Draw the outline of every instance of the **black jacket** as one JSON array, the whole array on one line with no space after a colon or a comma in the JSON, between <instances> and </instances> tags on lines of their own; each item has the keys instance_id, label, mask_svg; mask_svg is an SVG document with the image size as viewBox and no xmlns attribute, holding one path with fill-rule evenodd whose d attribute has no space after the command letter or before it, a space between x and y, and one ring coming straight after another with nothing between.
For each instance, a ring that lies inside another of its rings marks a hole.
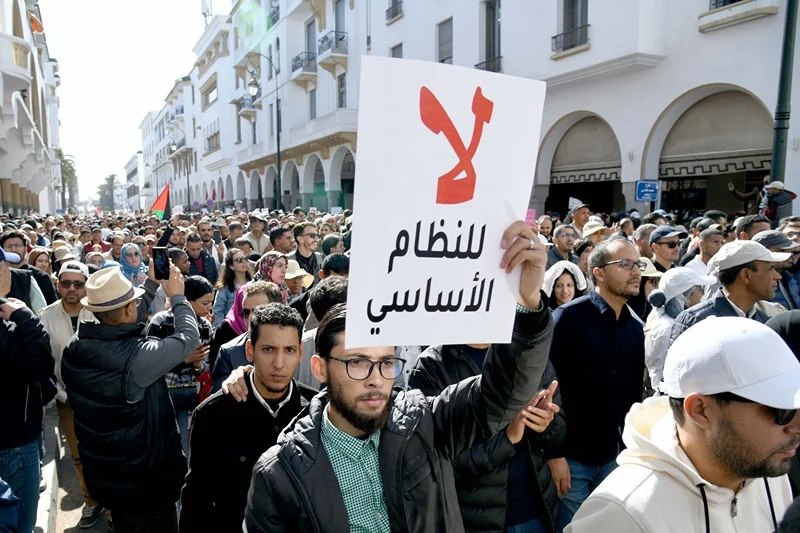
<instances>
[{"instance_id":1,"label":"black jacket","mask_svg":"<svg viewBox=\"0 0 800 533\"><path fill-rule=\"evenodd\" d=\"M219 274L214 260L204 247L201 250L201 256L203 263L204 272L200 273L194 261L190 256L189 261L190 265L189 274L190 276L199 275L205 278L213 285L217 282Z\"/></svg>"},{"instance_id":2,"label":"black jacket","mask_svg":"<svg viewBox=\"0 0 800 533\"><path fill-rule=\"evenodd\" d=\"M720 288L713 298L703 301L696 305L680 313L676 318L673 324L670 339L670 344L676 340L684 331L693 325L709 317L735 317L740 316L722 292ZM765 324L770 318L757 309L756 309L752 319Z\"/></svg>"},{"instance_id":3,"label":"black jacket","mask_svg":"<svg viewBox=\"0 0 800 533\"><path fill-rule=\"evenodd\" d=\"M24 264L17 268L21 270L29 271L32 277L37 283L44 297L47 304L49 305L58 300L59 298L57 294L51 278L47 273L37 268L26 264Z\"/></svg>"},{"instance_id":4,"label":"black jacket","mask_svg":"<svg viewBox=\"0 0 800 533\"><path fill-rule=\"evenodd\" d=\"M536 392L547 361L552 329L550 313L545 304L543 311L530 314L517 314L511 344L491 346L482 374L448 388L438 397L427 397L420 391L394 390L389 420L381 431L379 453L385 503L393 533L408 532L463 531L452 464L458 454L502 429ZM347 513L337 479L321 441L320 431L323 413L328 401L327 392L320 392L275 445L261 457L254 468L244 523L246 532L340 532L349 530Z\"/></svg>"},{"instance_id":5,"label":"black jacket","mask_svg":"<svg viewBox=\"0 0 800 533\"><path fill-rule=\"evenodd\" d=\"M42 411L41 382L46 381L54 373L54 360L51 353L50 340L41 323L27 307L13 312L10 317L10 321L0 321L0 449L9 449L27 444L37 439L41 433Z\"/></svg>"},{"instance_id":6,"label":"black jacket","mask_svg":"<svg viewBox=\"0 0 800 533\"><path fill-rule=\"evenodd\" d=\"M554 313L554 332L550 355L550 359L559 378L559 385L564 408L570 419L565 442L560 455L591 466L601 466L615 459L622 447L621 434L625 417L633 404L642 401L644 392L643 377L645 372L643 323L624 305L619 318L601 296L594 290L587 295L574 300L558 308Z\"/></svg>"},{"instance_id":7,"label":"black jacket","mask_svg":"<svg viewBox=\"0 0 800 533\"><path fill-rule=\"evenodd\" d=\"M240 531L247 499L253 467L260 456L269 448L275 444L280 433L308 403L317 391L293 382L292 395L274 417L261 404L257 398L248 376L246 380L248 391L247 401L241 403L221 392L215 393L198 406L193 415L191 435L191 453L188 473L181 495L180 529L182 533L213 531L218 532Z\"/></svg>"},{"instance_id":8,"label":"black jacket","mask_svg":"<svg viewBox=\"0 0 800 533\"><path fill-rule=\"evenodd\" d=\"M210 344L210 350L208 360L212 373L216 367L218 355L220 350L223 345L235 339L239 336L226 320L214 331L214 335Z\"/></svg>"},{"instance_id":9,"label":"black jacket","mask_svg":"<svg viewBox=\"0 0 800 533\"><path fill-rule=\"evenodd\" d=\"M459 454L455 462L455 471L459 504L466 531L483 532L505 532L507 528L507 505L509 493L509 474L516 449L526 450L535 475L529 482L534 501L529 502L533 509L546 511L547 516L538 516L543 523L549 523L551 531L557 530L559 501L556 488L546 461L548 449L561 444L566 434L566 424L563 410L555 416L546 432L539 434L528 430L517 448L510 442L503 429L487 441ZM409 377L409 387L419 389L428 396L437 395L448 386L481 373L481 369L460 346L447 345L429 347L420 355ZM538 388L546 388L557 378L552 365L548 363ZM557 390L553 400L555 404L561 405L560 391Z\"/></svg>"},{"instance_id":10,"label":"black jacket","mask_svg":"<svg viewBox=\"0 0 800 533\"><path fill-rule=\"evenodd\" d=\"M241 366L250 364L247 360L245 350L245 345L248 338L248 332L245 333L222 345L219 350L212 373L212 393L220 390L223 382L229 377L233 370Z\"/></svg>"}]
</instances>

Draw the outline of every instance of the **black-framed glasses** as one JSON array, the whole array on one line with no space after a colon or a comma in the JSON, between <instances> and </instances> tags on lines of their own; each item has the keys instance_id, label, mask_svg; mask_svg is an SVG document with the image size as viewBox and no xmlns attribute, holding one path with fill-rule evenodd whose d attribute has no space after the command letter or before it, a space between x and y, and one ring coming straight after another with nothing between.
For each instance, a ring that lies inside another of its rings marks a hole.
<instances>
[{"instance_id":1,"label":"black-framed glasses","mask_svg":"<svg viewBox=\"0 0 800 533\"><path fill-rule=\"evenodd\" d=\"M349 359L342 359L331 356L328 358L344 363L349 377L354 380L360 381L368 379L373 372L373 368L377 365L380 373L383 378L389 380L397 379L402 373L406 360L399 358L389 358L378 361L372 361L365 357L360 357Z\"/></svg>"},{"instance_id":2,"label":"black-framed glasses","mask_svg":"<svg viewBox=\"0 0 800 533\"><path fill-rule=\"evenodd\" d=\"M240 311L240 315L243 319L248 320L253 310L244 308Z\"/></svg>"},{"instance_id":3,"label":"black-framed glasses","mask_svg":"<svg viewBox=\"0 0 800 533\"><path fill-rule=\"evenodd\" d=\"M798 409L781 409L768 406L763 406L768 408L773 415L776 424L780 426L784 426L788 424L793 420L797 413ZM763 405L758 402L745 398L729 392L725 392L712 395L717 398L727 401L731 401L739 403L749 403Z\"/></svg>"},{"instance_id":4,"label":"black-framed glasses","mask_svg":"<svg viewBox=\"0 0 800 533\"><path fill-rule=\"evenodd\" d=\"M598 267L600 268L604 268L610 265L619 264L622 269L628 271L632 271L636 266L642 272L646 271L647 266L645 262L641 261L637 261L630 259L621 259L610 261Z\"/></svg>"},{"instance_id":5,"label":"black-framed glasses","mask_svg":"<svg viewBox=\"0 0 800 533\"><path fill-rule=\"evenodd\" d=\"M308 233L301 236L305 237L309 237L313 239L319 238L317 233Z\"/></svg>"},{"instance_id":6,"label":"black-framed glasses","mask_svg":"<svg viewBox=\"0 0 800 533\"><path fill-rule=\"evenodd\" d=\"M670 241L668 242L657 242L653 244L655 244L668 246L671 250L679 246L679 241Z\"/></svg>"},{"instance_id":7,"label":"black-framed glasses","mask_svg":"<svg viewBox=\"0 0 800 533\"><path fill-rule=\"evenodd\" d=\"M79 290L85 287L86 281L60 280L59 282L64 288L68 289L72 287Z\"/></svg>"}]
</instances>

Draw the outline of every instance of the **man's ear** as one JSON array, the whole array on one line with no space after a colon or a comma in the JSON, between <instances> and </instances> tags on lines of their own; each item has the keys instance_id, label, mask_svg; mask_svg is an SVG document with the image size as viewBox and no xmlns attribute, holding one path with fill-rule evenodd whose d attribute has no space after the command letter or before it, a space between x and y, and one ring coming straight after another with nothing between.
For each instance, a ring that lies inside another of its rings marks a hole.
<instances>
[{"instance_id":1,"label":"man's ear","mask_svg":"<svg viewBox=\"0 0 800 533\"><path fill-rule=\"evenodd\" d=\"M325 360L317 354L314 354L311 358L311 370L313 375L315 379L321 383L327 383L327 364Z\"/></svg>"},{"instance_id":2,"label":"man's ear","mask_svg":"<svg viewBox=\"0 0 800 533\"><path fill-rule=\"evenodd\" d=\"M687 396L684 400L684 411L688 422L693 423L705 430L709 429L711 425L711 420L710 416L717 405L712 405L713 401L710 397L694 393Z\"/></svg>"},{"instance_id":3,"label":"man's ear","mask_svg":"<svg viewBox=\"0 0 800 533\"><path fill-rule=\"evenodd\" d=\"M321 269L320 268L318 275L319 275L319 279L321 280L325 279L326 276L324 271Z\"/></svg>"},{"instance_id":4,"label":"man's ear","mask_svg":"<svg viewBox=\"0 0 800 533\"><path fill-rule=\"evenodd\" d=\"M246 339L245 349L247 361L251 363L254 361L254 347L249 339L247 341Z\"/></svg>"}]
</instances>

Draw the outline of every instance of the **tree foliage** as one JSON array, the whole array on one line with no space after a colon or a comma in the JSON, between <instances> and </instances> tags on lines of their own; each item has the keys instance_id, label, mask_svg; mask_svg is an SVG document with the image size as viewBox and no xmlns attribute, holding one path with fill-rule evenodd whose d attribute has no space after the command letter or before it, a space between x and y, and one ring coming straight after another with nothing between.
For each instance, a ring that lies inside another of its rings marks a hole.
<instances>
[{"instance_id":1,"label":"tree foliage","mask_svg":"<svg viewBox=\"0 0 800 533\"><path fill-rule=\"evenodd\" d=\"M116 182L116 174L111 174L104 179L104 183L98 186L97 195L98 193L100 207L104 210L112 211L116 207L120 208L123 206L114 206L114 190Z\"/></svg>"}]
</instances>

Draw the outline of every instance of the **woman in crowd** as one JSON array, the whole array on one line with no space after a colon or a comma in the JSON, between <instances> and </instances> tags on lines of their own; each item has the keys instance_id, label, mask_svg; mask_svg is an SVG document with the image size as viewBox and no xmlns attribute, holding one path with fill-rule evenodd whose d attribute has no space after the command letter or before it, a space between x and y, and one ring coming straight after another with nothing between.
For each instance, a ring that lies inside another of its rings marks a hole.
<instances>
[{"instance_id":1,"label":"woman in crowd","mask_svg":"<svg viewBox=\"0 0 800 533\"><path fill-rule=\"evenodd\" d=\"M147 278L147 268L143 261L140 247L132 243L127 243L122 246L120 253L120 265L124 276L133 283L134 287L139 287Z\"/></svg>"},{"instance_id":2,"label":"woman in crowd","mask_svg":"<svg viewBox=\"0 0 800 533\"><path fill-rule=\"evenodd\" d=\"M705 287L716 283L716 278L712 276L701 276L691 268L683 267L677 267L669 270L661 276L658 282L658 288L649 293L648 301L652 306L652 311L647 318L645 329L645 362L650 378L652 388L656 388L661 383L665 358L669 347L672 328L675 319L682 311L699 303L702 298Z\"/></svg>"},{"instance_id":3,"label":"woman in crowd","mask_svg":"<svg viewBox=\"0 0 800 533\"><path fill-rule=\"evenodd\" d=\"M165 377L170 397L174 406L180 432L183 449L187 457L190 455L189 438L189 422L191 413L200 401L200 383L197 379L209 369L207 360L210 350L212 327L210 322L205 317L211 313L214 289L210 282L200 276L192 276L185 279L184 295L196 314L201 343L182 363L174 367ZM174 312L170 309L154 314L145 329L143 335L163 339L175 333Z\"/></svg>"},{"instance_id":4,"label":"woman in crowd","mask_svg":"<svg viewBox=\"0 0 800 533\"><path fill-rule=\"evenodd\" d=\"M209 362L212 372L220 347L224 344L234 339L247 331L248 325L244 317L242 310L242 305L244 297L244 288L250 283L245 283L237 289L234 297L234 301L221 324L216 328L210 345ZM215 322L220 321L216 317Z\"/></svg>"},{"instance_id":5,"label":"woman in crowd","mask_svg":"<svg viewBox=\"0 0 800 533\"><path fill-rule=\"evenodd\" d=\"M586 291L587 293L594 289L594 285L588 271L588 258L595 245L588 239L581 239L576 242L573 248L573 252L578 256L579 260L578 267L585 277L587 283L587 287Z\"/></svg>"},{"instance_id":6,"label":"woman in crowd","mask_svg":"<svg viewBox=\"0 0 800 533\"><path fill-rule=\"evenodd\" d=\"M102 267L106 260L102 252L98 251L92 251L87 254L83 262L88 265L93 265L98 268L102 268Z\"/></svg>"},{"instance_id":7,"label":"woman in crowd","mask_svg":"<svg viewBox=\"0 0 800 533\"><path fill-rule=\"evenodd\" d=\"M215 317L225 317L233 305L237 289L248 282L252 279L247 258L239 249L233 248L226 253L224 263L219 278L216 285L217 293L213 308L213 313ZM218 328L219 320L216 325Z\"/></svg>"},{"instance_id":8,"label":"woman in crowd","mask_svg":"<svg viewBox=\"0 0 800 533\"><path fill-rule=\"evenodd\" d=\"M283 295L283 303L287 304L289 292L285 279L288 266L288 258L283 254L276 251L270 251L263 255L256 265L256 273L253 277L254 281L264 280L273 282L279 287Z\"/></svg>"},{"instance_id":9,"label":"woman in crowd","mask_svg":"<svg viewBox=\"0 0 800 533\"><path fill-rule=\"evenodd\" d=\"M28 253L28 264L41 270L51 275L52 275L51 257L48 249L41 247L35 247Z\"/></svg>"},{"instance_id":10,"label":"woman in crowd","mask_svg":"<svg viewBox=\"0 0 800 533\"><path fill-rule=\"evenodd\" d=\"M576 298L584 295L587 287L586 278L580 270L577 265L569 261L559 261L547 270L544 279L543 290L548 295L550 308L554 309L571 301Z\"/></svg>"}]
</instances>

